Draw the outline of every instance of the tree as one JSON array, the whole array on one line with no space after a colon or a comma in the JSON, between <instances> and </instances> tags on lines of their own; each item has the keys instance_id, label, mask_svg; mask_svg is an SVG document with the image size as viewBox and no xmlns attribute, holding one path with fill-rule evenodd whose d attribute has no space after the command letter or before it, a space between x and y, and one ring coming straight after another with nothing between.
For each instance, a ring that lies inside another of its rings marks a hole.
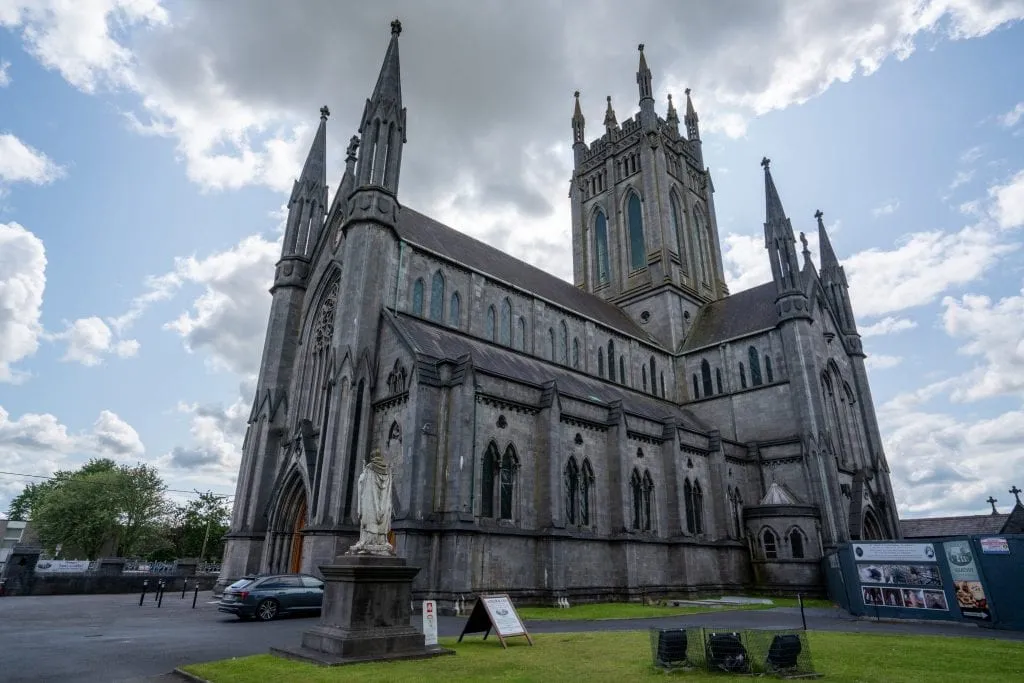
<instances>
[{"instance_id":1,"label":"tree","mask_svg":"<svg viewBox=\"0 0 1024 683\"><path fill-rule=\"evenodd\" d=\"M122 556L136 556L147 552L158 544L161 526L171 509L165 497L166 488L155 469L146 465L118 465L110 459L94 459L75 472L60 471L49 481L30 490L31 484L17 499L19 511L28 510L44 546L53 550L58 544L66 547L66 554L79 552L94 560L105 548L117 543L110 551Z\"/></svg>"},{"instance_id":2,"label":"tree","mask_svg":"<svg viewBox=\"0 0 1024 683\"><path fill-rule=\"evenodd\" d=\"M217 560L223 555L223 536L227 533L230 514L230 510L224 498L208 492L199 494L197 498L176 508L172 525L169 531L177 557L197 557L206 561Z\"/></svg>"},{"instance_id":3,"label":"tree","mask_svg":"<svg viewBox=\"0 0 1024 683\"><path fill-rule=\"evenodd\" d=\"M38 506L39 502L44 494L51 489L54 485L52 481L46 481L42 482L33 482L26 485L23 491L10 502L7 514L11 520L27 521L32 518L33 509Z\"/></svg>"}]
</instances>

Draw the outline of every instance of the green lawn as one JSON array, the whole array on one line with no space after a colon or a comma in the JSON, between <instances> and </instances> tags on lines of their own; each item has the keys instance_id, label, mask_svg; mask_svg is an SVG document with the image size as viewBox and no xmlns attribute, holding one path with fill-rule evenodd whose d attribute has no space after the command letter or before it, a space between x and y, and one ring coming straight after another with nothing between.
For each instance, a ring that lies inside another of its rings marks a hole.
<instances>
[{"instance_id":1,"label":"green lawn","mask_svg":"<svg viewBox=\"0 0 1024 683\"><path fill-rule=\"evenodd\" d=\"M524 621L625 619L674 616L731 610L762 610L777 607L797 607L798 603L796 598L771 598L774 604L769 605L754 605L691 606L672 607L668 606L646 605L638 603L599 603L574 605L568 608L542 607L520 607L516 609ZM804 607L835 607L830 601L818 599L804 599Z\"/></svg>"},{"instance_id":2,"label":"green lawn","mask_svg":"<svg viewBox=\"0 0 1024 683\"><path fill-rule=\"evenodd\" d=\"M267 655L263 655L184 667L188 672L215 683L237 683L263 681L301 681L311 683L362 681L412 682L438 680L567 681L665 681L666 674L652 668L649 634L645 631L534 635L535 647L529 647L523 638L513 638L505 651L494 638L469 637L464 643L442 638L441 645L456 649L457 655L417 661L359 664L328 669ZM810 632L810 648L816 671L825 674L827 681L868 683L873 681L889 683L951 681L959 683L1013 681L1024 680L1024 646L1019 642L973 638L854 634ZM722 674L678 673L682 680L726 680Z\"/></svg>"}]
</instances>

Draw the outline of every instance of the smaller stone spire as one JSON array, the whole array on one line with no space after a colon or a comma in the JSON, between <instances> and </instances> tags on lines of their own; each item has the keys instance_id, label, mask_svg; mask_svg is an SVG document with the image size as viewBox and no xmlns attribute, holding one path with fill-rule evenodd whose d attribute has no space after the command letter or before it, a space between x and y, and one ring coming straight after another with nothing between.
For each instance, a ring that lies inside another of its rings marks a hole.
<instances>
[{"instance_id":1,"label":"smaller stone spire","mask_svg":"<svg viewBox=\"0 0 1024 683\"><path fill-rule=\"evenodd\" d=\"M770 171L770 166L771 160L764 156L761 162L765 175L766 211L766 222L770 224L780 223L786 221L786 215L784 210L776 187Z\"/></svg>"},{"instance_id":2,"label":"smaller stone spire","mask_svg":"<svg viewBox=\"0 0 1024 683\"><path fill-rule=\"evenodd\" d=\"M833 267L837 267L840 265L823 222L823 212L818 209L814 215L817 220L819 239L819 249L822 269Z\"/></svg>"},{"instance_id":3,"label":"smaller stone spire","mask_svg":"<svg viewBox=\"0 0 1024 683\"><path fill-rule=\"evenodd\" d=\"M311 253L318 240L326 209L327 192L326 173L326 128L329 111L325 105L320 111L321 116L319 125L300 176L294 183L292 192L288 203L289 211L281 256L306 256Z\"/></svg>"},{"instance_id":4,"label":"smaller stone spire","mask_svg":"<svg viewBox=\"0 0 1024 683\"><path fill-rule=\"evenodd\" d=\"M639 56L639 63L637 75L637 81L639 88L640 103L642 107L645 100L651 100L653 104L652 73L648 66L644 52L644 44L638 44Z\"/></svg>"},{"instance_id":5,"label":"smaller stone spire","mask_svg":"<svg viewBox=\"0 0 1024 683\"><path fill-rule=\"evenodd\" d=\"M680 120L672 99L672 94L668 93L668 104L666 120L670 125L677 128Z\"/></svg>"},{"instance_id":6,"label":"smaller stone spire","mask_svg":"<svg viewBox=\"0 0 1024 683\"><path fill-rule=\"evenodd\" d=\"M611 131L618 128L617 118L614 110L612 106L611 96L607 95L607 104L604 122L607 132L611 133Z\"/></svg>"},{"instance_id":7,"label":"smaller stone spire","mask_svg":"<svg viewBox=\"0 0 1024 683\"><path fill-rule=\"evenodd\" d=\"M690 88L685 88L686 102L686 111L684 121L686 127L688 139L694 141L700 141L699 123L699 119L692 102Z\"/></svg>"},{"instance_id":8,"label":"smaller stone spire","mask_svg":"<svg viewBox=\"0 0 1024 683\"><path fill-rule=\"evenodd\" d=\"M574 107L574 113L571 121L573 133L573 139L574 147L577 145L585 145L585 120L581 110L580 99L580 91L574 91L575 102Z\"/></svg>"}]
</instances>

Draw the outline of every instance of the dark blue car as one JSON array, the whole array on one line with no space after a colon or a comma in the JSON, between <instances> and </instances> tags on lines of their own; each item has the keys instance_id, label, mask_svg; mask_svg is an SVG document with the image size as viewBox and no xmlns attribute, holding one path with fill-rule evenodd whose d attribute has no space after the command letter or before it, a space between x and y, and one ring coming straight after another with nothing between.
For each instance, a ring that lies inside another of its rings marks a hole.
<instances>
[{"instance_id":1,"label":"dark blue car","mask_svg":"<svg viewBox=\"0 0 1024 683\"><path fill-rule=\"evenodd\" d=\"M271 621L281 614L294 613L311 613L321 610L324 588L323 582L315 577L303 574L278 574L276 575L249 576L237 581L226 588L218 605L218 611L234 614L241 619L257 618L262 621Z\"/></svg>"}]
</instances>

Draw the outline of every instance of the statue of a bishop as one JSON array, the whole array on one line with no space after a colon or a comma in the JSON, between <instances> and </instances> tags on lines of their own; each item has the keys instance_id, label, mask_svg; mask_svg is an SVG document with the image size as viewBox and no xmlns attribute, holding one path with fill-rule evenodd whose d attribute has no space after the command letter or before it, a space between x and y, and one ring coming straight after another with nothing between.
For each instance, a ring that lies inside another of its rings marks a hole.
<instances>
[{"instance_id":1,"label":"statue of a bishop","mask_svg":"<svg viewBox=\"0 0 1024 683\"><path fill-rule=\"evenodd\" d=\"M360 526L359 541L348 549L347 554L356 554L386 556L395 556L394 548L388 542L392 513L392 474L389 466L382 456L379 449L374 449L359 476L357 490L358 495L356 513Z\"/></svg>"}]
</instances>

